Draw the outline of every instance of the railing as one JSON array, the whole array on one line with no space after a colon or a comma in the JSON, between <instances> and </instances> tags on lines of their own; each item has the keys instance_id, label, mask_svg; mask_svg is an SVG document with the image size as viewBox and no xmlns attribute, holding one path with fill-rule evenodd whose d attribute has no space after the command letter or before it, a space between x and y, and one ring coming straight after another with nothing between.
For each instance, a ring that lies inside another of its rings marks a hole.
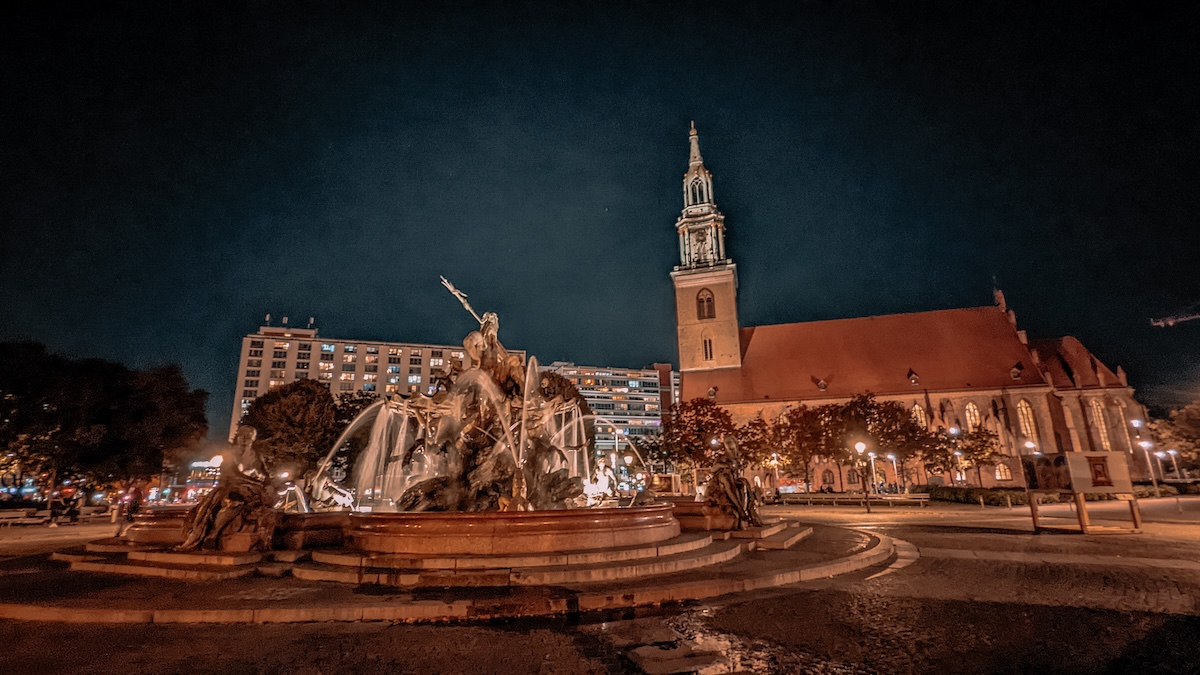
<instances>
[{"instance_id":1,"label":"railing","mask_svg":"<svg viewBox=\"0 0 1200 675\"><path fill-rule=\"evenodd\" d=\"M784 493L779 496L780 503L787 504L850 506L864 504L864 498L863 494L835 493ZM931 497L927 494L880 494L867 497L872 504L887 504L891 506L899 504L927 506Z\"/></svg>"}]
</instances>

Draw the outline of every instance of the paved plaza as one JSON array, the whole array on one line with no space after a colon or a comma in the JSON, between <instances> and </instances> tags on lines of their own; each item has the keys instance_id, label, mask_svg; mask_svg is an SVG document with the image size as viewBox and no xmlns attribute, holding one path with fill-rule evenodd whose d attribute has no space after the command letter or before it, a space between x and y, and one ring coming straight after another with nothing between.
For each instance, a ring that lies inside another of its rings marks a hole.
<instances>
[{"instance_id":1,"label":"paved plaza","mask_svg":"<svg viewBox=\"0 0 1200 675\"><path fill-rule=\"evenodd\" d=\"M1046 514L1064 533L1033 534L1027 510L940 504L865 511L849 507L767 507L767 512L812 523L818 532L860 531L893 538L896 554L880 564L831 578L658 609L625 610L555 619L515 619L477 624L316 623L247 625L126 625L0 621L0 640L23 643L22 662L29 672L170 673L370 672L417 673L761 673L1027 673L1196 673L1200 665L1200 498L1143 500L1146 534L1085 536L1065 532L1073 517L1066 506L1049 507ZM109 534L108 524L56 528L8 528L0 533L0 583L35 578L47 563L44 553ZM1122 513L1108 504L1089 505L1092 518L1117 523Z\"/></svg>"}]
</instances>

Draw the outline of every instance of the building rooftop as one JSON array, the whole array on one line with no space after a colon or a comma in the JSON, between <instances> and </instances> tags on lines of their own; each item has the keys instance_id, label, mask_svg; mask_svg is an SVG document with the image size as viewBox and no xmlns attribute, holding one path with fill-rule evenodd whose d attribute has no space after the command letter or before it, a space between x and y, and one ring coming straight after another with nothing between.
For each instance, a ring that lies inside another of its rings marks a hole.
<instances>
[{"instance_id":1,"label":"building rooftop","mask_svg":"<svg viewBox=\"0 0 1200 675\"><path fill-rule=\"evenodd\" d=\"M716 389L716 400L721 403L846 397L865 392L886 395L926 390L988 389L1046 385L1041 373L1008 313L1000 305L742 328L740 332L742 368L682 373L683 400L707 396L711 387Z\"/></svg>"}]
</instances>

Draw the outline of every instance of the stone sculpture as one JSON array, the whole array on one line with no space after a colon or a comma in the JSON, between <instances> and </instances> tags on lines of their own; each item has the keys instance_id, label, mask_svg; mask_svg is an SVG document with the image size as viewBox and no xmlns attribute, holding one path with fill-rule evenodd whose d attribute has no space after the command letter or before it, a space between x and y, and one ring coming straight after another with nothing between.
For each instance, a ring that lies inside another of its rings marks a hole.
<instances>
[{"instance_id":1,"label":"stone sculpture","mask_svg":"<svg viewBox=\"0 0 1200 675\"><path fill-rule=\"evenodd\" d=\"M217 485L189 513L184 528L184 541L175 549L179 551L211 550L236 551L270 548L275 526L277 494L263 463L252 447L258 433L253 427L243 426L238 429L231 449L222 463Z\"/></svg>"},{"instance_id":2,"label":"stone sculpture","mask_svg":"<svg viewBox=\"0 0 1200 675\"><path fill-rule=\"evenodd\" d=\"M704 495L708 504L734 520L734 529L742 530L749 526L762 527L762 522L758 513L758 501L750 482L743 477L740 453L734 438L726 438L724 442L724 451L716 457L710 478L706 486Z\"/></svg>"}]
</instances>

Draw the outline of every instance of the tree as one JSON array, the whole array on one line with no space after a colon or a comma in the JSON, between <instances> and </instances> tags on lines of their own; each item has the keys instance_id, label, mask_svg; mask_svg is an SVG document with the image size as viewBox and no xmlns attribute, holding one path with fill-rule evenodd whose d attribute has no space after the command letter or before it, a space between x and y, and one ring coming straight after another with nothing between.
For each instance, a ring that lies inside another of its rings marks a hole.
<instances>
[{"instance_id":1,"label":"tree","mask_svg":"<svg viewBox=\"0 0 1200 675\"><path fill-rule=\"evenodd\" d=\"M48 353L43 345L26 342L0 345L0 399L5 407L0 422L0 439L10 464L19 471L45 473L49 487L68 477L110 484L159 474L165 458L188 449L203 436L208 425L203 411L207 393L190 389L178 366L136 372L120 364L97 359L72 360Z\"/></svg>"},{"instance_id":2,"label":"tree","mask_svg":"<svg viewBox=\"0 0 1200 675\"><path fill-rule=\"evenodd\" d=\"M1178 450L1176 460L1182 470L1200 468L1200 400L1170 412L1167 418L1150 421L1149 427L1159 450Z\"/></svg>"},{"instance_id":3,"label":"tree","mask_svg":"<svg viewBox=\"0 0 1200 675\"><path fill-rule=\"evenodd\" d=\"M983 427L979 427L975 430L959 434L959 449L962 453L962 460L967 467L975 467L978 485L982 488L982 467L986 465L994 465L999 458L1003 456L1002 447L997 434Z\"/></svg>"},{"instance_id":4,"label":"tree","mask_svg":"<svg viewBox=\"0 0 1200 675\"><path fill-rule=\"evenodd\" d=\"M736 437L738 441L738 447L746 466L761 466L767 464L773 455L777 455L779 450L779 431L777 424L766 421L760 414L748 423L736 428Z\"/></svg>"},{"instance_id":5,"label":"tree","mask_svg":"<svg viewBox=\"0 0 1200 675\"><path fill-rule=\"evenodd\" d=\"M708 398L696 398L678 404L663 423L663 444L670 458L677 463L686 462L691 466L693 486L698 482L696 470L711 464L714 454L724 437L735 433L736 429L728 412Z\"/></svg>"},{"instance_id":6,"label":"tree","mask_svg":"<svg viewBox=\"0 0 1200 675\"><path fill-rule=\"evenodd\" d=\"M316 464L332 443L331 437L336 431L337 406L328 389L317 381L304 379L280 386L255 399L243 420L243 424L250 425L258 431L258 441L254 446L266 465L272 469L286 467L295 475L302 475Z\"/></svg>"},{"instance_id":7,"label":"tree","mask_svg":"<svg viewBox=\"0 0 1200 675\"><path fill-rule=\"evenodd\" d=\"M800 470L807 491L811 491L811 467L821 457L833 458L842 446L840 418L840 405L829 404L812 408L802 405L786 409L777 422L782 461L791 471Z\"/></svg>"}]
</instances>

